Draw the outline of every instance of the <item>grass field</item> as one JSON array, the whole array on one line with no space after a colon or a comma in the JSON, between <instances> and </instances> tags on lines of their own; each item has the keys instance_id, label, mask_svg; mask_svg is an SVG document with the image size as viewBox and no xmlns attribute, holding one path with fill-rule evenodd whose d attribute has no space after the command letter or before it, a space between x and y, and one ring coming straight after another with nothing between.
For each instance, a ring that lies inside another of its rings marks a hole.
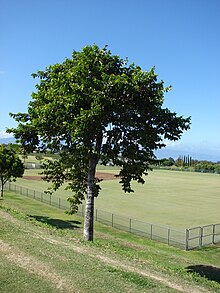
<instances>
[{"instance_id":1,"label":"grass field","mask_svg":"<svg viewBox=\"0 0 220 293\"><path fill-rule=\"evenodd\" d=\"M149 174L144 185L133 183L135 192L132 194L125 194L121 191L120 187L116 181L102 181L102 192L100 196L96 201L96 207L99 209L105 209L106 206L111 212L149 222L171 225L174 227L189 227L198 225L202 225L220 222L219 208L220 204L220 176L217 174L205 174L189 172L170 171L160 170L155 170Z\"/></svg>"},{"instance_id":2,"label":"grass field","mask_svg":"<svg viewBox=\"0 0 220 293\"><path fill-rule=\"evenodd\" d=\"M199 293L220 292L220 247L218 246L188 252L113 229L97 223L95 227L95 239L93 243L82 241L82 219L76 216L70 216L65 214L60 210L25 197L10 192L6 192L4 200L0 200L0 293L15 292L21 293L28 292L90 292L111 293L138 292L191 292ZM199 276L203 273L206 278Z\"/></svg>"},{"instance_id":3,"label":"grass field","mask_svg":"<svg viewBox=\"0 0 220 293\"><path fill-rule=\"evenodd\" d=\"M220 203L220 174L215 174L188 172L160 170L155 170L145 177L146 183L142 185L134 182L133 185L135 192L130 194L126 194L122 191L118 180L104 180L101 184L102 189L100 195L95 201L95 206L97 209L107 211L115 214L150 223L171 226L176 229L194 227L192 226L220 223L219 209ZM32 189L43 191L47 189L49 185L47 182L34 180L18 179L16 184L22 186ZM55 193L59 196L66 198L72 194L62 188ZM102 167L98 169L110 173L114 173L117 171L109 167ZM36 175L37 170L27 170L25 175Z\"/></svg>"}]
</instances>

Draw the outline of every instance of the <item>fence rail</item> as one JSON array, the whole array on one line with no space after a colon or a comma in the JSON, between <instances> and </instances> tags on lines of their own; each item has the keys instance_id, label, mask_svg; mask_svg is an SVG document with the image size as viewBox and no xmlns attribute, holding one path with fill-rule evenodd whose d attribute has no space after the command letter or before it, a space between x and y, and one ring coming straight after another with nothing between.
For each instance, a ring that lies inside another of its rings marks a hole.
<instances>
[{"instance_id":1,"label":"fence rail","mask_svg":"<svg viewBox=\"0 0 220 293\"><path fill-rule=\"evenodd\" d=\"M141 236L160 242L186 250L198 248L212 244L216 244L220 242L220 224L215 224L203 226L195 227L183 230L182 231L173 229L174 228L144 222L134 219L129 218L105 211L97 209L95 209L94 218L97 221L102 223L127 232ZM34 190L24 187L13 184L9 182L5 184L5 188L18 194L26 196L66 211L70 209L70 205L67 200L54 195L50 195ZM80 216L84 217L84 205L80 205L77 214Z\"/></svg>"},{"instance_id":2,"label":"fence rail","mask_svg":"<svg viewBox=\"0 0 220 293\"><path fill-rule=\"evenodd\" d=\"M186 230L186 250L194 249L213 244L216 244L220 242L220 224L210 224L212 225L208 225L190 228Z\"/></svg>"}]
</instances>

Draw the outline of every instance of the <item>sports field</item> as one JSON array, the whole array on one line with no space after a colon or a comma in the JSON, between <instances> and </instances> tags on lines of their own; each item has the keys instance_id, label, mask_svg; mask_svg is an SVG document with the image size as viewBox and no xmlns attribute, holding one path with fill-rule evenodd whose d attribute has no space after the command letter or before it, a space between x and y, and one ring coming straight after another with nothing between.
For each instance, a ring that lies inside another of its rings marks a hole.
<instances>
[{"instance_id":1,"label":"sports field","mask_svg":"<svg viewBox=\"0 0 220 293\"><path fill-rule=\"evenodd\" d=\"M187 172L159 170L154 170L145 178L147 182L143 185L135 183L131 184L136 192L130 194L126 194L122 191L117 179L112 179L112 176L108 175L104 176L104 179L101 184L102 189L99 197L95 201L95 208L145 222L171 226L176 229L216 223L220 223L220 215L219 211L220 203L220 174L214 174ZM48 187L48 183L35 179L34 180L18 179L16 183L18 185L27 187L34 190L43 191ZM114 174L117 170L110 168L100 168L99 172L104 172L110 174ZM55 194L61 197L67 197L71 193L63 190L63 188ZM24 176L33 176L37 175L35 170L27 170Z\"/></svg>"},{"instance_id":2,"label":"sports field","mask_svg":"<svg viewBox=\"0 0 220 293\"><path fill-rule=\"evenodd\" d=\"M121 190L119 184L115 181L102 181L102 192L100 197L96 201L96 208L104 210L106 206L111 212L157 224L163 224L178 228L183 227L189 227L214 223L220 223L220 215L219 211L220 201L220 176L217 174L205 174L188 172L155 170L146 177L146 183L142 185L133 182L135 192L131 194L124 194Z\"/></svg>"}]
</instances>

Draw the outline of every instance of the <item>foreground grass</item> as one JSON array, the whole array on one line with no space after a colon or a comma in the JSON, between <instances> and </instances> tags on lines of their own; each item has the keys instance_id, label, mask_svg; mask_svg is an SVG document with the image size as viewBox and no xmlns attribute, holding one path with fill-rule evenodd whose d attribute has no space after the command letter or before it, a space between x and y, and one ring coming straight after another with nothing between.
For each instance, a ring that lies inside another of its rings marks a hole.
<instances>
[{"instance_id":1,"label":"foreground grass","mask_svg":"<svg viewBox=\"0 0 220 293\"><path fill-rule=\"evenodd\" d=\"M6 192L5 197L0 203L0 281L1 285L0 292L138 292L220 292L219 278L220 258L220 246L211 247L196 251L187 252L126 233L95 223L95 242L83 242L82 237L82 218L75 216L70 216L55 208L27 198L21 197L12 193ZM192 271L199 271L201 265L205 266L207 279L195 273L188 273L190 266Z\"/></svg>"}]
</instances>

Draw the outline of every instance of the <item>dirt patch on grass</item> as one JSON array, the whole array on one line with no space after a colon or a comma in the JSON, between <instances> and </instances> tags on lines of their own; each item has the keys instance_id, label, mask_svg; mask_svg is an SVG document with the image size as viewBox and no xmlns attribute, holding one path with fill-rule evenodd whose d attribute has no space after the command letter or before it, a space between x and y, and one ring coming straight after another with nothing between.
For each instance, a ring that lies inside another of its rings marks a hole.
<instances>
[{"instance_id":1,"label":"dirt patch on grass","mask_svg":"<svg viewBox=\"0 0 220 293\"><path fill-rule=\"evenodd\" d=\"M96 177L100 178L98 179L107 180L113 180L118 179L114 174L110 173L101 172L97 172L96 175Z\"/></svg>"},{"instance_id":2,"label":"dirt patch on grass","mask_svg":"<svg viewBox=\"0 0 220 293\"><path fill-rule=\"evenodd\" d=\"M96 174L96 178L97 177L102 180L114 180L118 178L116 177L115 176L115 175L111 173L101 172L97 172ZM34 176L30 175L26 175L22 177L23 179L32 180L43 180L43 177L41 176L34 175L36 176Z\"/></svg>"},{"instance_id":3,"label":"dirt patch on grass","mask_svg":"<svg viewBox=\"0 0 220 293\"><path fill-rule=\"evenodd\" d=\"M33 176L29 175L31 176L26 175L26 176L21 177L24 179L31 180L39 180L39 181L43 179L41 176Z\"/></svg>"},{"instance_id":4,"label":"dirt patch on grass","mask_svg":"<svg viewBox=\"0 0 220 293\"><path fill-rule=\"evenodd\" d=\"M211 293L211 292L205 289L204 291L202 288L197 289L187 285L181 285L174 282L169 278L169 279L160 275L156 273L150 272L147 268L143 269L139 269L139 268L129 264L130 263L124 262L120 260L114 259L101 253L94 250L92 248L74 245L73 243L67 243L64 241L60 240L56 240L50 236L46 237L42 235L38 234L39 235L34 235L38 238L40 238L52 244L56 245L60 245L66 248L68 248L74 251L75 252L86 255L93 258L98 259L106 265L106 264L115 268L117 268L125 271L128 272L139 274L141 276L152 279L159 282L164 285L179 292L190 293Z\"/></svg>"},{"instance_id":5,"label":"dirt patch on grass","mask_svg":"<svg viewBox=\"0 0 220 293\"><path fill-rule=\"evenodd\" d=\"M29 256L20 250L18 248L11 245L0 240L0 253L4 255L8 260L12 262L16 265L26 270L30 273L37 275L47 280L52 283L55 287L61 291L66 292L76 292L74 287L67 285L70 284L70 280L67 279L63 277L55 272L47 265L43 263L31 256Z\"/></svg>"}]
</instances>

